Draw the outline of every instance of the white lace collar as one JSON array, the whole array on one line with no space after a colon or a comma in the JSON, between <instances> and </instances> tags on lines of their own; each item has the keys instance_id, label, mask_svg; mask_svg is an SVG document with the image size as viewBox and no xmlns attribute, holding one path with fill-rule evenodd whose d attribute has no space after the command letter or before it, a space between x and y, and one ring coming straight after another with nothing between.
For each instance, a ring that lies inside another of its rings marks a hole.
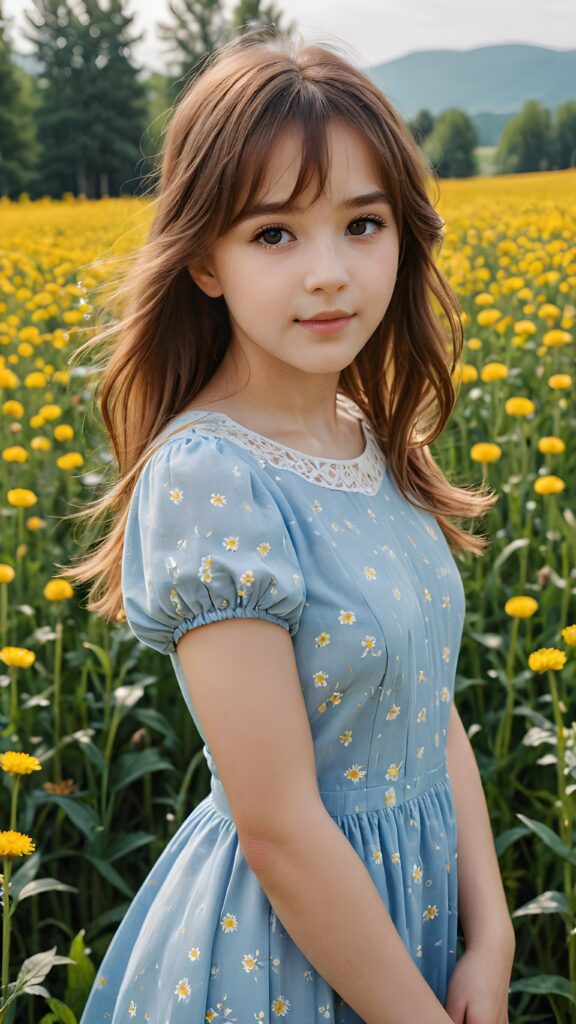
<instances>
[{"instance_id":1,"label":"white lace collar","mask_svg":"<svg viewBox=\"0 0 576 1024\"><path fill-rule=\"evenodd\" d=\"M226 414L210 410L194 409L186 410L174 417L166 429L168 430L184 416L189 417L185 427L189 426L195 430L207 430L212 435L229 439L254 455L263 467L267 463L277 468L290 471L317 485L332 489L360 492L370 495L377 493L384 475L386 460L376 441L371 425L365 420L360 409L349 397L339 393L336 400L360 421L366 443L363 453L352 459L335 459L311 455L288 447L280 442L255 432L233 420Z\"/></svg>"}]
</instances>

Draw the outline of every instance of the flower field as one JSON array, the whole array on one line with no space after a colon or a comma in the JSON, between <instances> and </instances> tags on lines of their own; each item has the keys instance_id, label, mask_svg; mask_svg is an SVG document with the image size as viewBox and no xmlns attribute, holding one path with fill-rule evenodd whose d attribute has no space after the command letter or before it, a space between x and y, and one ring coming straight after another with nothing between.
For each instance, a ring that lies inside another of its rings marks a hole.
<instances>
[{"instance_id":1,"label":"flower field","mask_svg":"<svg viewBox=\"0 0 576 1024\"><path fill-rule=\"evenodd\" d=\"M98 291L110 282L110 258L130 251L144 239L151 207L146 199L26 201L0 201L0 753L0 860L3 931L0 1024L77 1023L101 959L136 890L177 828L209 790L201 740L185 714L169 661L137 643L124 621L108 624L85 611L85 596L55 574L79 551L85 536L64 517L98 496L113 479L113 463L93 405L94 367L67 361L92 330ZM459 398L449 425L431 450L452 481L464 487L485 478L500 498L478 528L492 540L483 558L456 555L465 585L467 608L456 682L456 701L481 770L504 885L516 929L516 958L510 994L510 1022L576 1022L576 405L575 401L576 271L576 171L443 181L438 208L447 225L439 263L461 302L466 346L454 376Z\"/></svg>"}]
</instances>

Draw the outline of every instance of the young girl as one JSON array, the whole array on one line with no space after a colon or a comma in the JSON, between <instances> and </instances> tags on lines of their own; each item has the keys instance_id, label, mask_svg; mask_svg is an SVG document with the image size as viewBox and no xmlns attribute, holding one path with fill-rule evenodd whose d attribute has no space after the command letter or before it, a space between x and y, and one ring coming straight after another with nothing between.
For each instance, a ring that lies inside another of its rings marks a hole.
<instances>
[{"instance_id":1,"label":"young girl","mask_svg":"<svg viewBox=\"0 0 576 1024\"><path fill-rule=\"evenodd\" d=\"M447 518L483 516L496 496L449 484L427 447L449 419L455 399L451 375L463 347L458 302L433 260L444 226L427 195L428 168L401 119L379 89L336 48L251 33L220 50L179 100L168 129L153 225L128 279L127 316L105 332L119 335L103 376L101 406L119 464L119 480L93 513L115 509L115 523L98 549L67 575L94 582L89 608L113 621L123 615L140 642L169 656L211 770L211 790L173 836L132 903L101 964L80 1024L251 1022L366 1024L505 1024L514 939L474 754L452 700L465 609L462 579L448 543L479 555L487 540L462 531ZM457 960L458 912L466 950Z\"/></svg>"}]
</instances>

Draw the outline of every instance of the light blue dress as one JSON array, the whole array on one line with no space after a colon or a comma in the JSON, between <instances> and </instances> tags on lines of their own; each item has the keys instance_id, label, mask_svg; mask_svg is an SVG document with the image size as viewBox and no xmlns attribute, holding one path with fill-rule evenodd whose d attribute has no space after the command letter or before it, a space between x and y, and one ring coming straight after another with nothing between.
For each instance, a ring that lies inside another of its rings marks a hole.
<instances>
[{"instance_id":1,"label":"light blue dress","mask_svg":"<svg viewBox=\"0 0 576 1024\"><path fill-rule=\"evenodd\" d=\"M310 457L251 431L221 413L193 410L175 417L154 443L160 443L142 470L130 506L121 573L127 623L141 642L170 657L185 702L202 738L211 776L211 791L179 827L135 896L100 966L80 1024L259 1022L359 1024L361 1018L327 983L287 933L243 855L226 796L189 694L176 649L178 639L189 630L218 619L258 617L280 624L292 638L315 751L321 800L368 870L412 959L443 1004L457 954L456 820L446 760L446 743L465 608L463 583L453 555L434 517L417 509L399 493L370 427L355 404L341 395L338 402L361 419L366 446L360 458L343 460Z\"/></svg>"}]
</instances>

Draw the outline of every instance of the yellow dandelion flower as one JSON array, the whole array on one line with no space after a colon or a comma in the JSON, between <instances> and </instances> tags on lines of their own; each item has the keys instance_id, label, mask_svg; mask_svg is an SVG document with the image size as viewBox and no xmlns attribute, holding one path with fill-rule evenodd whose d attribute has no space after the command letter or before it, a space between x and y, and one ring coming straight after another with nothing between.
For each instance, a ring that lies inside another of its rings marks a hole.
<instances>
[{"instance_id":1,"label":"yellow dandelion flower","mask_svg":"<svg viewBox=\"0 0 576 1024\"><path fill-rule=\"evenodd\" d=\"M17 400L14 399L3 402L2 409L3 414L14 419L20 419L24 414L24 407L22 403Z\"/></svg>"},{"instance_id":2,"label":"yellow dandelion flower","mask_svg":"<svg viewBox=\"0 0 576 1024\"><path fill-rule=\"evenodd\" d=\"M10 565L5 563L0 563L0 583L4 583L6 584L12 582L15 576L15 572L14 568Z\"/></svg>"},{"instance_id":3,"label":"yellow dandelion flower","mask_svg":"<svg viewBox=\"0 0 576 1024\"><path fill-rule=\"evenodd\" d=\"M528 660L529 668L535 672L542 673L548 670L561 670L565 665L567 658L566 653L556 648L541 648L530 654Z\"/></svg>"},{"instance_id":4,"label":"yellow dandelion flower","mask_svg":"<svg viewBox=\"0 0 576 1024\"><path fill-rule=\"evenodd\" d=\"M565 442L557 436L552 435L541 437L538 441L538 450L544 454L559 454L564 452L566 448Z\"/></svg>"},{"instance_id":5,"label":"yellow dandelion flower","mask_svg":"<svg viewBox=\"0 0 576 1024\"><path fill-rule=\"evenodd\" d=\"M501 311L496 308L488 308L480 311L477 315L477 322L482 326L491 326L494 324L500 319L502 315Z\"/></svg>"},{"instance_id":6,"label":"yellow dandelion flower","mask_svg":"<svg viewBox=\"0 0 576 1024\"><path fill-rule=\"evenodd\" d=\"M74 591L69 581L63 578L55 578L47 582L43 590L43 594L46 599L50 601L62 601L72 598Z\"/></svg>"},{"instance_id":7,"label":"yellow dandelion flower","mask_svg":"<svg viewBox=\"0 0 576 1024\"><path fill-rule=\"evenodd\" d=\"M15 388L20 384L19 379L15 373L7 367L4 366L0 366L0 388Z\"/></svg>"},{"instance_id":8,"label":"yellow dandelion flower","mask_svg":"<svg viewBox=\"0 0 576 1024\"><path fill-rule=\"evenodd\" d=\"M60 406L56 404L46 404L38 410L39 414L46 420L54 420L62 415L62 410Z\"/></svg>"},{"instance_id":9,"label":"yellow dandelion flower","mask_svg":"<svg viewBox=\"0 0 576 1024\"><path fill-rule=\"evenodd\" d=\"M38 499L35 493L31 490L23 488L15 488L7 491L7 500L9 504L15 507L30 507L37 502Z\"/></svg>"},{"instance_id":10,"label":"yellow dandelion flower","mask_svg":"<svg viewBox=\"0 0 576 1024\"><path fill-rule=\"evenodd\" d=\"M542 339L545 347L560 347L570 343L572 340L572 336L568 331L558 328L545 332Z\"/></svg>"},{"instance_id":11,"label":"yellow dandelion flower","mask_svg":"<svg viewBox=\"0 0 576 1024\"><path fill-rule=\"evenodd\" d=\"M54 427L53 433L56 440L63 441L71 440L74 436L74 430L72 426L68 424L59 424Z\"/></svg>"},{"instance_id":12,"label":"yellow dandelion flower","mask_svg":"<svg viewBox=\"0 0 576 1024\"><path fill-rule=\"evenodd\" d=\"M31 837L18 831L12 830L2 830L0 833L0 858L9 858L26 856L34 852L35 845Z\"/></svg>"},{"instance_id":13,"label":"yellow dandelion flower","mask_svg":"<svg viewBox=\"0 0 576 1024\"><path fill-rule=\"evenodd\" d=\"M41 517L35 516L30 516L26 521L26 525L28 529L32 531L36 531L40 529L44 526L44 522Z\"/></svg>"},{"instance_id":14,"label":"yellow dandelion flower","mask_svg":"<svg viewBox=\"0 0 576 1024\"><path fill-rule=\"evenodd\" d=\"M15 445L3 449L2 454L2 458L7 462L16 462L21 463L26 462L29 458L29 454L23 446Z\"/></svg>"},{"instance_id":15,"label":"yellow dandelion flower","mask_svg":"<svg viewBox=\"0 0 576 1024\"><path fill-rule=\"evenodd\" d=\"M561 635L565 641L569 646L576 646L576 623L566 627L561 631Z\"/></svg>"},{"instance_id":16,"label":"yellow dandelion flower","mask_svg":"<svg viewBox=\"0 0 576 1024\"><path fill-rule=\"evenodd\" d=\"M68 452L56 458L56 464L60 469L67 470L75 469L84 465L84 459L81 453L77 452Z\"/></svg>"},{"instance_id":17,"label":"yellow dandelion flower","mask_svg":"<svg viewBox=\"0 0 576 1024\"><path fill-rule=\"evenodd\" d=\"M565 483L560 477L550 474L552 475L544 475L535 479L533 487L536 492L543 495L556 494L562 492L565 488Z\"/></svg>"},{"instance_id":18,"label":"yellow dandelion flower","mask_svg":"<svg viewBox=\"0 0 576 1024\"><path fill-rule=\"evenodd\" d=\"M461 363L456 366L452 376L454 381L458 383L459 381L465 384L475 382L478 378L478 371L474 365L465 363Z\"/></svg>"},{"instance_id":19,"label":"yellow dandelion flower","mask_svg":"<svg viewBox=\"0 0 576 1024\"><path fill-rule=\"evenodd\" d=\"M561 315L561 310L557 305L550 303L543 303L538 310L538 315L541 319L552 320L558 319Z\"/></svg>"},{"instance_id":20,"label":"yellow dandelion flower","mask_svg":"<svg viewBox=\"0 0 576 1024\"><path fill-rule=\"evenodd\" d=\"M0 766L4 771L13 776L29 774L34 771L41 770L42 766L39 760L35 756L22 752L12 751L8 751L0 754Z\"/></svg>"},{"instance_id":21,"label":"yellow dandelion flower","mask_svg":"<svg viewBox=\"0 0 576 1024\"><path fill-rule=\"evenodd\" d=\"M481 442L472 446L470 452L471 458L475 461L482 463L490 463L496 461L501 457L502 450L498 444L486 442Z\"/></svg>"},{"instance_id":22,"label":"yellow dandelion flower","mask_svg":"<svg viewBox=\"0 0 576 1024\"><path fill-rule=\"evenodd\" d=\"M537 611L539 606L537 601L533 597L520 595L508 599L505 604L504 609L507 614L514 618L530 618Z\"/></svg>"},{"instance_id":23,"label":"yellow dandelion flower","mask_svg":"<svg viewBox=\"0 0 576 1024\"><path fill-rule=\"evenodd\" d=\"M490 306L494 304L495 300L494 296L488 292L483 292L475 295L474 301L477 305L482 306Z\"/></svg>"},{"instance_id":24,"label":"yellow dandelion flower","mask_svg":"<svg viewBox=\"0 0 576 1024\"><path fill-rule=\"evenodd\" d=\"M24 386L30 389L44 389L47 385L47 379L44 373L37 371L33 371L24 377Z\"/></svg>"},{"instance_id":25,"label":"yellow dandelion flower","mask_svg":"<svg viewBox=\"0 0 576 1024\"><path fill-rule=\"evenodd\" d=\"M557 373L548 378L548 383L551 388L555 390L563 390L571 388L573 381L572 376L566 373Z\"/></svg>"},{"instance_id":26,"label":"yellow dandelion flower","mask_svg":"<svg viewBox=\"0 0 576 1024\"><path fill-rule=\"evenodd\" d=\"M31 439L30 444L31 448L35 451L50 451L52 448L52 444L51 440L47 437L42 435L37 435Z\"/></svg>"},{"instance_id":27,"label":"yellow dandelion flower","mask_svg":"<svg viewBox=\"0 0 576 1024\"><path fill-rule=\"evenodd\" d=\"M480 374L481 380L484 382L492 382L507 378L509 372L507 366L501 362L493 361L483 365Z\"/></svg>"},{"instance_id":28,"label":"yellow dandelion flower","mask_svg":"<svg viewBox=\"0 0 576 1024\"><path fill-rule=\"evenodd\" d=\"M14 646L6 646L0 649L0 660L9 666L25 668L30 667L34 662L36 658L36 654L32 651L28 649Z\"/></svg>"},{"instance_id":29,"label":"yellow dandelion flower","mask_svg":"<svg viewBox=\"0 0 576 1024\"><path fill-rule=\"evenodd\" d=\"M514 332L519 335L528 336L535 334L537 330L536 324L526 318L525 320L517 321L514 326Z\"/></svg>"},{"instance_id":30,"label":"yellow dandelion flower","mask_svg":"<svg viewBox=\"0 0 576 1024\"><path fill-rule=\"evenodd\" d=\"M505 410L507 414L520 417L530 415L535 412L535 404L528 398L520 396L516 396L506 400L505 405Z\"/></svg>"}]
</instances>

